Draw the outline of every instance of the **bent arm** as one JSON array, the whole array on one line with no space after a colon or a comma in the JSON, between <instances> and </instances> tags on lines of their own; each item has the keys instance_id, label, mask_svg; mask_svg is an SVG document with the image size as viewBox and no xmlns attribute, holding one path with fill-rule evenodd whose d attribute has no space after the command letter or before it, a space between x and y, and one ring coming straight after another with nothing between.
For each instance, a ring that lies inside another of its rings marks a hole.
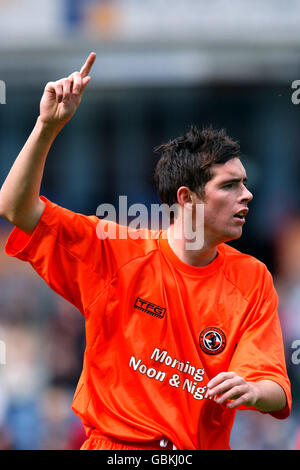
<instances>
[{"instance_id":1,"label":"bent arm","mask_svg":"<svg viewBox=\"0 0 300 470\"><path fill-rule=\"evenodd\" d=\"M13 165L0 191L0 215L21 230L29 234L33 232L44 210L44 204L39 197L41 185L46 159L52 144L59 132L71 118L79 106L83 92L90 79L89 72L97 55L91 52L80 72L75 72L68 77L54 82L50 82L46 85L40 105L40 113L33 130Z\"/></svg>"},{"instance_id":2,"label":"bent arm","mask_svg":"<svg viewBox=\"0 0 300 470\"><path fill-rule=\"evenodd\" d=\"M264 412L271 412L283 410L286 407L287 403L286 395L282 387L277 383L271 380L263 380L255 382L249 382L235 373L236 372L222 372L216 376L207 384L209 397L214 397L215 401L220 404L227 403L228 408L235 408L241 405L252 407L253 406L258 410Z\"/></svg>"},{"instance_id":3,"label":"bent arm","mask_svg":"<svg viewBox=\"0 0 300 470\"><path fill-rule=\"evenodd\" d=\"M283 409L287 406L287 401L285 393L282 387L277 383L273 381L269 380L262 380L257 382L253 383L253 385L257 390L256 396L257 396L254 406L256 408L260 411L265 412L279 411Z\"/></svg>"}]
</instances>

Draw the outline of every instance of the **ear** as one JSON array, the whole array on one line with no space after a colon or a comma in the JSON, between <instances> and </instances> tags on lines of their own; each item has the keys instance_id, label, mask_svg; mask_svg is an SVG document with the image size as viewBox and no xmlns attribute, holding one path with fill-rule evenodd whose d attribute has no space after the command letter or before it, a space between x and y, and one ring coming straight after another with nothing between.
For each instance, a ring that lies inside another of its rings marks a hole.
<instances>
[{"instance_id":1,"label":"ear","mask_svg":"<svg viewBox=\"0 0 300 470\"><path fill-rule=\"evenodd\" d=\"M186 206L190 204L192 207L193 200L192 196L192 192L190 190L187 186L181 186L177 191L177 198L178 204L182 207Z\"/></svg>"}]
</instances>

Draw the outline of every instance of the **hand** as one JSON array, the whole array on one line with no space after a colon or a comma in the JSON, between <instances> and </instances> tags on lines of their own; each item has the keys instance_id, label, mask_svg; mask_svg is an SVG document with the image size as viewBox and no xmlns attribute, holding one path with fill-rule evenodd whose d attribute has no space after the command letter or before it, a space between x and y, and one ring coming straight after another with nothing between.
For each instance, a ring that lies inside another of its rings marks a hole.
<instances>
[{"instance_id":1,"label":"hand","mask_svg":"<svg viewBox=\"0 0 300 470\"><path fill-rule=\"evenodd\" d=\"M82 95L87 85L91 79L89 73L95 61L96 57L96 53L91 53L88 57L80 72L74 72L69 77L61 79L57 81L47 83L40 104L40 120L44 123L49 124L55 127L63 127L71 118L77 109L81 101Z\"/></svg>"},{"instance_id":2,"label":"hand","mask_svg":"<svg viewBox=\"0 0 300 470\"><path fill-rule=\"evenodd\" d=\"M208 392L208 397L214 397L214 399L218 404L222 404L229 400L231 400L226 404L228 408L234 408L241 405L252 406L254 407L259 397L258 389L255 382L248 382L243 378L239 376L234 372L222 372L216 376L207 384Z\"/></svg>"}]
</instances>

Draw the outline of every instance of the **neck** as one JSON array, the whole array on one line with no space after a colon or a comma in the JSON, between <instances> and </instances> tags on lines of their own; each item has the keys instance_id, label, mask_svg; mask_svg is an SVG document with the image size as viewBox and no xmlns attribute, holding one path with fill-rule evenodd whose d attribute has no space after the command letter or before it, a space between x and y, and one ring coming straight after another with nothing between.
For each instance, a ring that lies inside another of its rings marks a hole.
<instances>
[{"instance_id":1,"label":"neck","mask_svg":"<svg viewBox=\"0 0 300 470\"><path fill-rule=\"evenodd\" d=\"M203 267L211 263L217 256L217 245L210 246L204 242L203 246L199 249L187 249L188 241L183 238L185 237L179 238L174 236L174 227L172 224L167 231L167 236L169 244L171 248L178 258L183 262L192 266L199 267Z\"/></svg>"}]
</instances>

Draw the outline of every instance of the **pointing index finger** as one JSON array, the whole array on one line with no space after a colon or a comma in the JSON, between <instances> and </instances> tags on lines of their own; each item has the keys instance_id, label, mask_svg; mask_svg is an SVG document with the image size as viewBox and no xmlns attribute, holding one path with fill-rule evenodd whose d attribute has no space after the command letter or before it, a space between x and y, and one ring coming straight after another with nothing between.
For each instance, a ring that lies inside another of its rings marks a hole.
<instances>
[{"instance_id":1,"label":"pointing index finger","mask_svg":"<svg viewBox=\"0 0 300 470\"><path fill-rule=\"evenodd\" d=\"M83 78L89 75L89 73L95 61L96 57L96 53L92 52L88 57L85 63L82 67L80 71L81 77Z\"/></svg>"}]
</instances>

